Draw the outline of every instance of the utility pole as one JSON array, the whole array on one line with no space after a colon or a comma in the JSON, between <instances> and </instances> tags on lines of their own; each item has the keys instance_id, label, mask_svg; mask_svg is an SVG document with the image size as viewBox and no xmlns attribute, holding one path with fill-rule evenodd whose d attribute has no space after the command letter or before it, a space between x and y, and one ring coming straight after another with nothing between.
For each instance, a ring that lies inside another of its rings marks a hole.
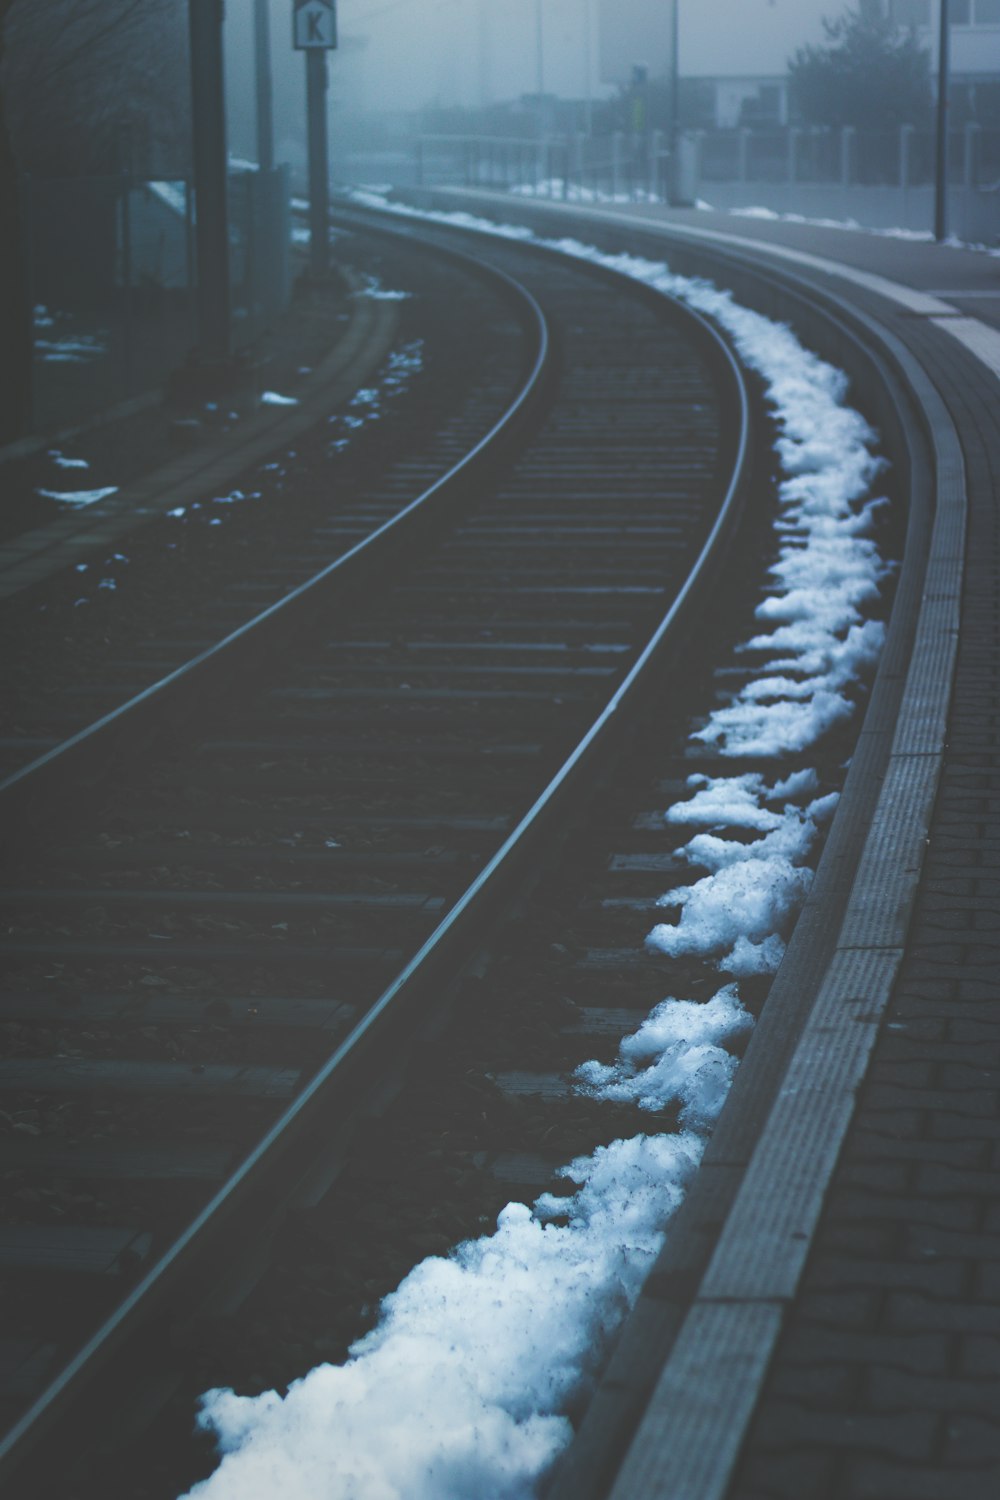
<instances>
[{"instance_id":1,"label":"utility pole","mask_svg":"<svg viewBox=\"0 0 1000 1500\"><path fill-rule=\"evenodd\" d=\"M949 55L950 47L949 0L939 0L940 12L936 123L936 153L934 233L937 241L943 241L947 235L948 148L948 103L950 62Z\"/></svg>"},{"instance_id":2,"label":"utility pole","mask_svg":"<svg viewBox=\"0 0 1000 1500\"><path fill-rule=\"evenodd\" d=\"M668 199L671 205L675 204L679 194L679 163L678 159L680 135L679 130L679 0L671 0L671 51L670 76L669 155L668 164L669 168Z\"/></svg>"},{"instance_id":3,"label":"utility pole","mask_svg":"<svg viewBox=\"0 0 1000 1500\"><path fill-rule=\"evenodd\" d=\"M548 120L545 100L544 41L542 0L536 0L535 6L537 114L537 152L536 177L539 187L547 180L549 159L548 142Z\"/></svg>"},{"instance_id":4,"label":"utility pole","mask_svg":"<svg viewBox=\"0 0 1000 1500\"><path fill-rule=\"evenodd\" d=\"M257 157L259 170L263 173L272 171L274 166L273 107L270 43L269 0L254 0L254 15Z\"/></svg>"},{"instance_id":5,"label":"utility pole","mask_svg":"<svg viewBox=\"0 0 1000 1500\"><path fill-rule=\"evenodd\" d=\"M584 12L585 72L585 131L589 140L593 134L593 25L592 0L583 0Z\"/></svg>"},{"instance_id":6,"label":"utility pole","mask_svg":"<svg viewBox=\"0 0 1000 1500\"><path fill-rule=\"evenodd\" d=\"M223 0L189 0L194 182L196 214L197 297L199 341L203 356L210 361L226 361L230 352L230 292L227 193L227 168L223 66Z\"/></svg>"},{"instance_id":7,"label":"utility pole","mask_svg":"<svg viewBox=\"0 0 1000 1500\"><path fill-rule=\"evenodd\" d=\"M480 108L485 109L491 103L490 52L490 37L489 14L490 0L479 0L477 23L477 36L478 88Z\"/></svg>"},{"instance_id":8,"label":"utility pole","mask_svg":"<svg viewBox=\"0 0 1000 1500\"><path fill-rule=\"evenodd\" d=\"M306 81L309 191L310 213L310 275L321 278L328 270L329 250L329 175L327 101L328 74L326 51L312 48L306 54Z\"/></svg>"},{"instance_id":9,"label":"utility pole","mask_svg":"<svg viewBox=\"0 0 1000 1500\"><path fill-rule=\"evenodd\" d=\"M293 46L305 51L310 240L310 275L319 278L327 272L329 258L329 179L327 101L328 73L326 52L337 47L337 20L334 0L293 0Z\"/></svg>"}]
</instances>

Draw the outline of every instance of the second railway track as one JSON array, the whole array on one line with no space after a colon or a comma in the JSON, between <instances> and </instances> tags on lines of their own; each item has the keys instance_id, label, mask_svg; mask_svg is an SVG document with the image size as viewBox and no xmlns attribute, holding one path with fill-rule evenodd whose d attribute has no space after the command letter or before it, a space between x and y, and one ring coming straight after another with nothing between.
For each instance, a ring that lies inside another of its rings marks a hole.
<instances>
[{"instance_id":1,"label":"second railway track","mask_svg":"<svg viewBox=\"0 0 1000 1500\"><path fill-rule=\"evenodd\" d=\"M488 444L402 518L200 663L10 780L4 800L22 835L6 868L4 966L0 1012L9 1047L0 1068L6 1121L0 1263L7 1314L7 1473L37 1458L43 1438L80 1415L156 1321L179 1319L203 1240L220 1254L214 1224L307 1169L324 1130L382 1084L376 1049L398 1054L396 1011L411 1042L427 990L445 985L494 916L494 894L517 850L495 857L531 807L553 840L577 783L569 773L603 752L594 722L620 723L643 688L636 666L685 591L713 533L719 549L731 533L746 467L748 402L735 364L717 335L670 300L597 270L521 247L491 247L489 257L508 279L531 286L521 321L536 330L533 379L517 400L517 449L508 423L496 458ZM413 472L405 457L382 478L387 513L399 509ZM39 831L26 836L25 810L39 814Z\"/></svg>"}]
</instances>

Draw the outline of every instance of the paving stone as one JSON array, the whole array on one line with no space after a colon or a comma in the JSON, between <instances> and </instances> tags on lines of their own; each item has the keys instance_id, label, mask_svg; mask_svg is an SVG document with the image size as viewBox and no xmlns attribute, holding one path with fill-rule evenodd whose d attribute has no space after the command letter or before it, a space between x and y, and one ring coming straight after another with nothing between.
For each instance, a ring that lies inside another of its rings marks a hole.
<instances>
[{"instance_id":1,"label":"paving stone","mask_svg":"<svg viewBox=\"0 0 1000 1500\"><path fill-rule=\"evenodd\" d=\"M957 1473L954 1468L934 1467L902 1459L895 1463L865 1456L851 1461L840 1494L847 1500L998 1500L997 1474L984 1470L963 1470Z\"/></svg>"},{"instance_id":2,"label":"paving stone","mask_svg":"<svg viewBox=\"0 0 1000 1500\"><path fill-rule=\"evenodd\" d=\"M994 981L981 979L970 975L960 977L956 987L956 1000L970 1002L983 1002L995 1004L997 1000L996 986Z\"/></svg>"},{"instance_id":3,"label":"paving stone","mask_svg":"<svg viewBox=\"0 0 1000 1500\"><path fill-rule=\"evenodd\" d=\"M924 1332L941 1331L959 1334L1000 1334L1000 1306L969 1299L941 1300L916 1294L909 1291L901 1291L888 1296L885 1315L885 1327L901 1331Z\"/></svg>"},{"instance_id":4,"label":"paving stone","mask_svg":"<svg viewBox=\"0 0 1000 1500\"><path fill-rule=\"evenodd\" d=\"M815 1411L847 1410L858 1385L860 1367L831 1362L790 1364L783 1358L777 1364L770 1381L770 1398L791 1401Z\"/></svg>"},{"instance_id":5,"label":"paving stone","mask_svg":"<svg viewBox=\"0 0 1000 1500\"><path fill-rule=\"evenodd\" d=\"M1000 1075L995 1064L991 1060L990 1053L995 1049L987 1047L980 1046L969 1051L975 1053L977 1060L964 1063L944 1061L941 1073L941 1083L944 1088L977 1090L990 1087L995 1090L1000 1082Z\"/></svg>"},{"instance_id":6,"label":"paving stone","mask_svg":"<svg viewBox=\"0 0 1000 1500\"><path fill-rule=\"evenodd\" d=\"M933 1226L911 1226L905 1231L902 1245L903 1253L910 1255L917 1254L940 1255L971 1262L975 1260L1000 1261L1000 1235L961 1233Z\"/></svg>"},{"instance_id":7,"label":"paving stone","mask_svg":"<svg viewBox=\"0 0 1000 1500\"><path fill-rule=\"evenodd\" d=\"M996 1337L978 1336L970 1336L959 1338L959 1370L961 1374L973 1377L984 1377L992 1379L1000 1379L1000 1333ZM1000 1414L1000 1401L996 1409Z\"/></svg>"},{"instance_id":8,"label":"paving stone","mask_svg":"<svg viewBox=\"0 0 1000 1500\"><path fill-rule=\"evenodd\" d=\"M974 1139L939 1141L923 1139L897 1139L859 1127L852 1134L849 1144L850 1159L852 1163L860 1161L897 1162L934 1162L957 1168L988 1169L992 1160L991 1149L988 1144Z\"/></svg>"},{"instance_id":9,"label":"paving stone","mask_svg":"<svg viewBox=\"0 0 1000 1500\"><path fill-rule=\"evenodd\" d=\"M935 1082L936 1060L910 1061L888 1059L873 1061L868 1076L869 1084L888 1084L910 1089L927 1089Z\"/></svg>"},{"instance_id":10,"label":"paving stone","mask_svg":"<svg viewBox=\"0 0 1000 1500\"><path fill-rule=\"evenodd\" d=\"M948 1111L935 1111L928 1123L928 1132L932 1138L945 1140L964 1139L974 1139L994 1141L1000 1141L1000 1119L972 1119L960 1116Z\"/></svg>"},{"instance_id":11,"label":"paving stone","mask_svg":"<svg viewBox=\"0 0 1000 1500\"><path fill-rule=\"evenodd\" d=\"M981 1261L977 1267L975 1296L976 1295L995 1303L1000 1303L1000 1263L996 1262Z\"/></svg>"},{"instance_id":12,"label":"paving stone","mask_svg":"<svg viewBox=\"0 0 1000 1500\"><path fill-rule=\"evenodd\" d=\"M882 1133L887 1136L906 1139L919 1135L923 1127L923 1112L916 1109L890 1109L880 1110L873 1107L869 1098L866 1096L863 1116L865 1127L876 1133Z\"/></svg>"},{"instance_id":13,"label":"paving stone","mask_svg":"<svg viewBox=\"0 0 1000 1500\"><path fill-rule=\"evenodd\" d=\"M929 1194L961 1194L966 1197L978 1196L988 1201L996 1195L998 1184L994 1172L954 1168L939 1163L927 1162L917 1167L914 1185L917 1191Z\"/></svg>"},{"instance_id":14,"label":"paving stone","mask_svg":"<svg viewBox=\"0 0 1000 1500\"><path fill-rule=\"evenodd\" d=\"M952 981L942 981L929 979L919 980L907 972L900 979L896 987L894 1003L894 1011L909 1016L920 1012L916 1002L951 1001L956 998L956 983Z\"/></svg>"},{"instance_id":15,"label":"paving stone","mask_svg":"<svg viewBox=\"0 0 1000 1500\"><path fill-rule=\"evenodd\" d=\"M834 1254L858 1257L872 1257L878 1259L892 1259L897 1252L899 1226L893 1223L863 1222L842 1220L830 1224L827 1229L825 1241L826 1249Z\"/></svg>"},{"instance_id":16,"label":"paving stone","mask_svg":"<svg viewBox=\"0 0 1000 1500\"><path fill-rule=\"evenodd\" d=\"M927 1413L939 1411L980 1415L988 1417L997 1415L997 1390L993 1382L969 1379L934 1377L892 1369L874 1367L868 1373L869 1400L874 1410L888 1412Z\"/></svg>"},{"instance_id":17,"label":"paving stone","mask_svg":"<svg viewBox=\"0 0 1000 1500\"><path fill-rule=\"evenodd\" d=\"M983 1218L982 1206L975 1199L936 1198L916 1193L888 1197L862 1191L857 1188L835 1187L828 1200L830 1217L865 1220L882 1218L900 1223L926 1223L972 1231L980 1230Z\"/></svg>"},{"instance_id":18,"label":"paving stone","mask_svg":"<svg viewBox=\"0 0 1000 1500\"><path fill-rule=\"evenodd\" d=\"M964 1289L967 1269L962 1262L953 1260L931 1263L903 1262L890 1258L882 1260L828 1253L823 1246L815 1252L809 1268L809 1283L817 1287L859 1286L918 1289L939 1298L958 1297Z\"/></svg>"},{"instance_id":19,"label":"paving stone","mask_svg":"<svg viewBox=\"0 0 1000 1500\"><path fill-rule=\"evenodd\" d=\"M773 1500L833 1500L835 1476L840 1456L832 1449L799 1449L791 1451L767 1450L763 1448L750 1455L737 1487L732 1491L732 1500L758 1500L758 1496Z\"/></svg>"},{"instance_id":20,"label":"paving stone","mask_svg":"<svg viewBox=\"0 0 1000 1500\"><path fill-rule=\"evenodd\" d=\"M927 1089L919 1092L922 1108L965 1116L978 1120L990 1118L996 1112L997 1100L994 1090L970 1088L966 1090ZM889 1084L875 1084L866 1093L866 1099L874 1109L912 1108L914 1103L914 1091Z\"/></svg>"},{"instance_id":21,"label":"paving stone","mask_svg":"<svg viewBox=\"0 0 1000 1500\"><path fill-rule=\"evenodd\" d=\"M859 1368L869 1364L915 1371L929 1375L949 1372L955 1340L944 1333L911 1334L889 1333L868 1333L811 1327L797 1319L781 1342L781 1359L797 1367L827 1360Z\"/></svg>"},{"instance_id":22,"label":"paving stone","mask_svg":"<svg viewBox=\"0 0 1000 1500\"><path fill-rule=\"evenodd\" d=\"M995 1014L989 1017L978 1018L971 1020L963 1018L950 1019L947 1028L947 1036L951 1042L968 1046L985 1044L997 1048L1000 1055L1000 1015ZM1000 996L996 1003L1000 1007Z\"/></svg>"},{"instance_id":23,"label":"paving stone","mask_svg":"<svg viewBox=\"0 0 1000 1500\"><path fill-rule=\"evenodd\" d=\"M852 1159L844 1163L839 1179L845 1186L867 1188L878 1193L903 1193L912 1188L913 1168L908 1161L881 1160L877 1162L861 1159Z\"/></svg>"},{"instance_id":24,"label":"paving stone","mask_svg":"<svg viewBox=\"0 0 1000 1500\"><path fill-rule=\"evenodd\" d=\"M906 1457L912 1460L931 1456L931 1427L924 1413L915 1411L907 1412L865 1414L831 1411L819 1414L791 1401L770 1399L755 1424L755 1438L764 1446L803 1446L807 1444L833 1448L863 1448Z\"/></svg>"},{"instance_id":25,"label":"paving stone","mask_svg":"<svg viewBox=\"0 0 1000 1500\"><path fill-rule=\"evenodd\" d=\"M947 1420L945 1458L957 1466L990 1465L998 1487L995 1493L1000 1493L1000 1416L994 1401L992 1419L966 1412Z\"/></svg>"},{"instance_id":26,"label":"paving stone","mask_svg":"<svg viewBox=\"0 0 1000 1500\"><path fill-rule=\"evenodd\" d=\"M865 1330L873 1330L881 1299L880 1294L872 1290L853 1288L843 1291L813 1290L808 1284L800 1294L796 1302L797 1314L805 1323L834 1328L855 1328ZM928 1323L924 1327L929 1330L935 1325ZM1000 1329L1000 1313L996 1323Z\"/></svg>"},{"instance_id":27,"label":"paving stone","mask_svg":"<svg viewBox=\"0 0 1000 1500\"><path fill-rule=\"evenodd\" d=\"M962 1024L951 1020L946 1016L932 1024L937 1035L923 1034L886 1036L882 1050L893 1063L914 1066L921 1062L929 1069L941 1069L940 1083L947 1088L954 1085L945 1064L963 1068L980 1067L986 1072L1000 1063L1000 1031L983 1022L965 1023L980 1033L974 1043L954 1036L954 1027Z\"/></svg>"},{"instance_id":28,"label":"paving stone","mask_svg":"<svg viewBox=\"0 0 1000 1500\"><path fill-rule=\"evenodd\" d=\"M892 1019L888 1021L880 1043L880 1052L888 1058L907 1057L911 1051L922 1058L926 1056L926 1050L919 1050L927 1041L941 1042L945 1036L949 1011L949 1002L942 1002L939 1015L919 1017L910 1016L905 1020Z\"/></svg>"}]
</instances>

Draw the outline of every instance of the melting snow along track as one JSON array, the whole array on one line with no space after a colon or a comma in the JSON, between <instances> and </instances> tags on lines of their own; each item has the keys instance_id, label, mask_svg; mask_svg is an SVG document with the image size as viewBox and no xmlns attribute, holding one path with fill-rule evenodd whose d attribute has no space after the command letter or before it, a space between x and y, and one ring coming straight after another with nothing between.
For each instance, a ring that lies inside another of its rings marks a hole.
<instances>
[{"instance_id":1,"label":"melting snow along track","mask_svg":"<svg viewBox=\"0 0 1000 1500\"><path fill-rule=\"evenodd\" d=\"M160 1329L204 1287L206 1257L232 1255L232 1240L292 1178L326 1173L317 1135L365 1105L426 1021L427 1003L468 956L503 895L565 822L612 735L630 713L731 530L746 457L748 403L736 364L715 333L667 299L592 268L515 247L491 247L489 256L526 329L529 374L507 413L442 480L328 568L224 642L6 782L1 795L18 836L6 870L1 1016L17 1049L0 1064L6 1117L0 1263L8 1308L5 1473L26 1479L42 1438L83 1419ZM395 509L413 477L404 459L386 477L383 499ZM58 827L46 814L81 798L89 805Z\"/></svg>"}]
</instances>

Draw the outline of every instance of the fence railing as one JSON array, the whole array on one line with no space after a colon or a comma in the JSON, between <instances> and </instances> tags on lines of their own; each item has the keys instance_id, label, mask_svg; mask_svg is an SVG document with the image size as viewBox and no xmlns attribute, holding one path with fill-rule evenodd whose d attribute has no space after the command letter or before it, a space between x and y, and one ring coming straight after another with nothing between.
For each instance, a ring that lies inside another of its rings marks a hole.
<instances>
[{"instance_id":1,"label":"fence railing","mask_svg":"<svg viewBox=\"0 0 1000 1500\"><path fill-rule=\"evenodd\" d=\"M425 135L417 139L412 172L418 184L487 188L568 200L648 200L692 205L707 198L713 207L730 210L755 206L809 216L834 217L881 229L896 227L929 233L934 219L935 141L932 132L905 126L893 131L778 129L681 132L672 156L663 133L558 136L536 139ZM964 240L993 244L1000 241L1000 132L971 124L948 135L948 230Z\"/></svg>"},{"instance_id":2,"label":"fence railing","mask_svg":"<svg viewBox=\"0 0 1000 1500\"><path fill-rule=\"evenodd\" d=\"M447 183L500 189L553 197L597 196L615 198L663 197L667 194L670 157L663 132L655 131L644 137L618 132L606 137L579 135L538 139L424 135L417 139L415 150L416 183L430 185Z\"/></svg>"},{"instance_id":3,"label":"fence railing","mask_svg":"<svg viewBox=\"0 0 1000 1500\"><path fill-rule=\"evenodd\" d=\"M664 133L656 131L644 136L620 132L604 137L573 136L538 139L422 134L415 144L415 172L418 183L450 182L562 193L580 187L629 196L664 193L669 156ZM915 187L934 183L935 143L933 132L905 126L893 131L862 131L849 127L825 130L798 128L684 132L683 139L696 151L699 182L786 182ZM949 176L956 185L987 189L1000 187L1000 132L971 124L948 134Z\"/></svg>"}]
</instances>

